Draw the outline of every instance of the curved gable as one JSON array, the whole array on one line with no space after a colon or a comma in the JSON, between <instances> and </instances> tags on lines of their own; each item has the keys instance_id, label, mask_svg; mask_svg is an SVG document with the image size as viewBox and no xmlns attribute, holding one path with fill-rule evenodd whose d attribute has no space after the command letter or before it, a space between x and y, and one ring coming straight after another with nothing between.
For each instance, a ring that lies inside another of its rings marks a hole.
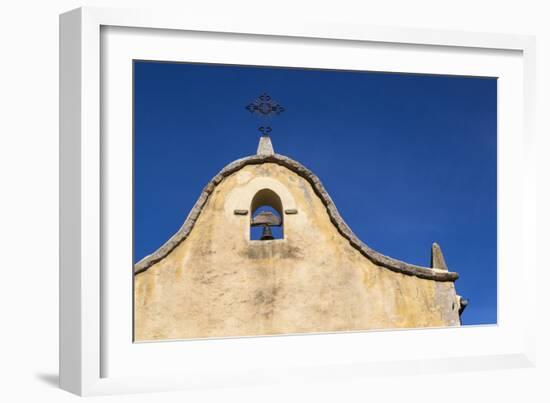
<instances>
[{"instance_id":1,"label":"curved gable","mask_svg":"<svg viewBox=\"0 0 550 403\"><path fill-rule=\"evenodd\" d=\"M207 201L218 185L227 177L247 166L268 163L275 163L288 169L305 179L311 186L325 207L332 223L340 234L357 250L364 256L378 266L400 273L426 279L438 281L455 281L459 274L441 269L429 268L410 264L384 255L374 250L361 241L353 232L341 217L335 205L319 179L315 174L298 162L282 155L276 154L258 154L234 161L221 170L204 188L199 198L190 212L181 228L163 245L156 251L135 264L134 269L135 275L143 272L164 258L175 248L189 236Z\"/></svg>"}]
</instances>

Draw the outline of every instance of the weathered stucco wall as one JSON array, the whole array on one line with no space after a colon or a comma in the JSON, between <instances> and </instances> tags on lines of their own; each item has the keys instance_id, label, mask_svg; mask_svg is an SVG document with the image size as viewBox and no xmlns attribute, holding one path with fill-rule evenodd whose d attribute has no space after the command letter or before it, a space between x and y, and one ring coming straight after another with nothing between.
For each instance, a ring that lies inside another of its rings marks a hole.
<instances>
[{"instance_id":1,"label":"weathered stucco wall","mask_svg":"<svg viewBox=\"0 0 550 403\"><path fill-rule=\"evenodd\" d=\"M135 275L135 340L215 337L306 332L325 332L393 328L459 325L458 304L453 282L432 280L399 273L376 265L357 250L338 231L330 219L325 206L308 181L285 167L272 162L246 166L223 179L210 195L188 237L157 263ZM283 209L296 209L298 214L284 215L284 239L268 241L249 241L250 215L235 215L233 210L248 210L255 193L266 188L273 190L282 199Z\"/></svg>"}]
</instances>

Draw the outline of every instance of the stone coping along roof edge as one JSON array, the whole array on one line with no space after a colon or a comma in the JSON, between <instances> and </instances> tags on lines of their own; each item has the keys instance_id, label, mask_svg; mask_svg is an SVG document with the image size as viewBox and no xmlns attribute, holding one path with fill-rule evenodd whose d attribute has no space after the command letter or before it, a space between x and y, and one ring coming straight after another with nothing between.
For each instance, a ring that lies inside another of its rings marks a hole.
<instances>
[{"instance_id":1,"label":"stone coping along roof edge","mask_svg":"<svg viewBox=\"0 0 550 403\"><path fill-rule=\"evenodd\" d=\"M206 185L182 226L166 243L153 253L145 257L134 265L134 273L138 274L144 271L167 256L173 249L188 237L214 188L227 177L246 166L267 163L274 163L285 167L299 175L308 181L325 206L331 221L342 236L348 240L353 247L375 264L396 272L421 278L438 281L455 281L458 277L457 273L414 265L386 256L374 250L361 241L352 231L342 218L332 200L319 179L315 174L298 162L280 154L273 154L269 155L254 155L233 161L225 167Z\"/></svg>"}]
</instances>

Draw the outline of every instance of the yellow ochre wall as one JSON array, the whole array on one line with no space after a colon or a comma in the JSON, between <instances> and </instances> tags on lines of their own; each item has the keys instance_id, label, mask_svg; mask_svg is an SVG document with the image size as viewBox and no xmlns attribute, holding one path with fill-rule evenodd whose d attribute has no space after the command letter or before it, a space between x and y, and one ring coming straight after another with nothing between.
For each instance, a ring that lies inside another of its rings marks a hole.
<instances>
[{"instance_id":1,"label":"yellow ochre wall","mask_svg":"<svg viewBox=\"0 0 550 403\"><path fill-rule=\"evenodd\" d=\"M459 325L458 304L453 281L436 281L399 273L376 265L354 248L338 231L330 219L325 206L308 181L289 169L273 162L246 166L227 177L214 189L189 235L164 258L146 270L135 275L135 341L316 332L351 331L377 329ZM284 214L284 239L261 241L249 241L250 204L255 194L262 189L272 189L281 199L284 209L297 209L297 214ZM248 215L236 215L233 210L249 210Z\"/></svg>"}]
</instances>

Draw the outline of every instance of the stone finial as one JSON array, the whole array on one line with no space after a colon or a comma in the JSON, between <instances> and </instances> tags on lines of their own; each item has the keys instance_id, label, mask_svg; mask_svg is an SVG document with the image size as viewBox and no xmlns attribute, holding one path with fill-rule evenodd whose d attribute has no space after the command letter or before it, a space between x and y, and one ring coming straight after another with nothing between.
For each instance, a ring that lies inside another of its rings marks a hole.
<instances>
[{"instance_id":1,"label":"stone finial","mask_svg":"<svg viewBox=\"0 0 550 403\"><path fill-rule=\"evenodd\" d=\"M260 138L257 150L257 154L260 155L273 155L274 151L270 137L267 135L262 135Z\"/></svg>"},{"instance_id":2,"label":"stone finial","mask_svg":"<svg viewBox=\"0 0 550 403\"><path fill-rule=\"evenodd\" d=\"M432 247L431 256L431 268L436 268L442 270L448 271L448 268L443 255L442 251L440 247L437 243L433 243Z\"/></svg>"}]
</instances>

